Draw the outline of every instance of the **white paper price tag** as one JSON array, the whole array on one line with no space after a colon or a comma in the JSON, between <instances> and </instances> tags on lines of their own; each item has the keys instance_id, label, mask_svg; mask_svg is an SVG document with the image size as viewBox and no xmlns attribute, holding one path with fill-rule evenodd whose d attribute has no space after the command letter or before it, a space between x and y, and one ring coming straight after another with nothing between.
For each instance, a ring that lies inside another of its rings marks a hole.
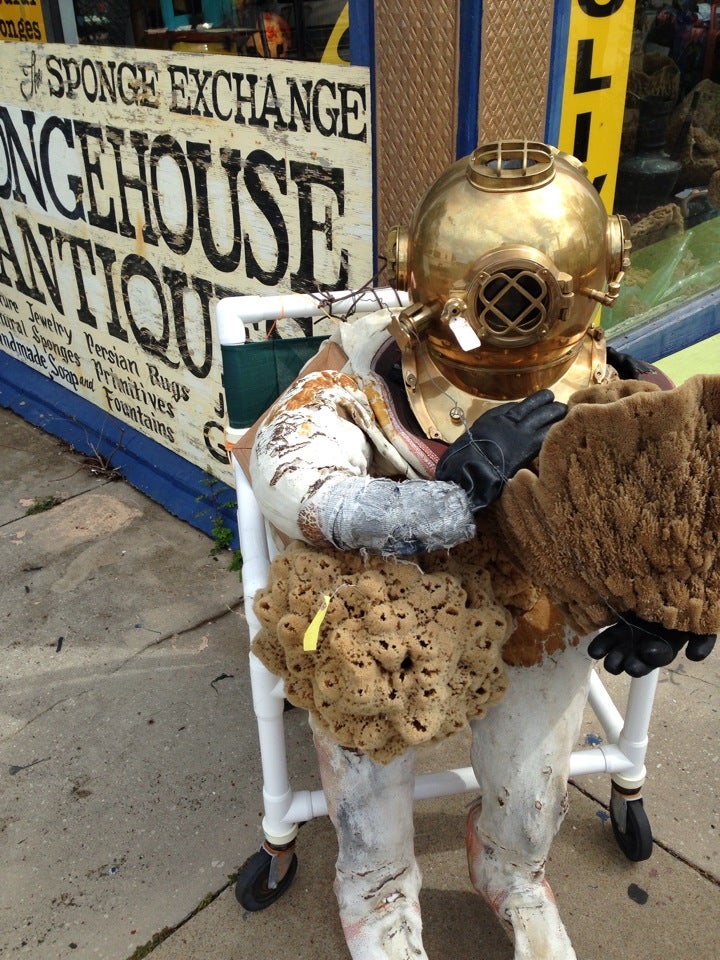
<instances>
[{"instance_id":1,"label":"white paper price tag","mask_svg":"<svg viewBox=\"0 0 720 960\"><path fill-rule=\"evenodd\" d=\"M470 325L466 318L462 316L457 316L449 321L449 325L459 345L463 351L468 352L480 346L481 342L477 334Z\"/></svg>"}]
</instances>

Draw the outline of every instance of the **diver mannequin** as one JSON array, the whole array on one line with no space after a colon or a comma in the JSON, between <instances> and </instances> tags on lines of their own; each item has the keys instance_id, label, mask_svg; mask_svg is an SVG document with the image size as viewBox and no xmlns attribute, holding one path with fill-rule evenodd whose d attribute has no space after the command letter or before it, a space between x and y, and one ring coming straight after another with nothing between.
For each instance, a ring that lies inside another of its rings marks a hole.
<instances>
[{"instance_id":1,"label":"diver mannequin","mask_svg":"<svg viewBox=\"0 0 720 960\"><path fill-rule=\"evenodd\" d=\"M542 145L512 142L481 148L442 176L419 205L407 235L396 234L397 284L408 287L412 305L406 310L386 310L338 330L337 339L349 361L341 371L323 371L303 378L273 407L258 432L251 463L253 487L266 517L289 537L342 550L408 557L470 541L483 522L483 510L501 494L505 480L534 459L549 428L564 415L563 401L577 389L615 374L607 367L603 335L591 325L597 302L613 302L628 255L621 219L608 218L578 164ZM468 855L472 882L514 934L516 960L571 960L575 955L544 877L544 863L567 806L567 768L586 698L591 662L587 655L589 640L555 617L562 641L551 654L542 643L543 627L525 627L540 640L538 657L530 666L508 666L508 690L481 720L472 720L472 761L483 796L468 818ZM312 720L324 787L339 842L336 888L346 940L354 960L424 957L418 899L420 879L412 844L412 757L409 751L384 764L338 744L318 720ZM669 662L668 645L652 640L650 650L609 629L600 638L615 667L639 670ZM397 356L410 412L420 430L407 429L402 395L392 391ZM691 638L698 660L710 643Z\"/></svg>"}]
</instances>

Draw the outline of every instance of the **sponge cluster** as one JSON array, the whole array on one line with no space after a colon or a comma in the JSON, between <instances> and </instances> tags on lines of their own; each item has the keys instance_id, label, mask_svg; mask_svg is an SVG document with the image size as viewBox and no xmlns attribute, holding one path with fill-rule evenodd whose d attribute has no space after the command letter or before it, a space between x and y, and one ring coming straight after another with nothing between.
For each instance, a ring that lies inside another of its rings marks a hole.
<instances>
[{"instance_id":1,"label":"sponge cluster","mask_svg":"<svg viewBox=\"0 0 720 960\"><path fill-rule=\"evenodd\" d=\"M495 511L505 546L533 582L546 591L583 633L614 622L627 610L669 628L698 633L717 633L720 628L720 377L696 376L674 390L662 391L650 384L627 380L589 388L572 396L568 416L551 429L541 449L537 474L525 469L508 482Z\"/></svg>"},{"instance_id":2,"label":"sponge cluster","mask_svg":"<svg viewBox=\"0 0 720 960\"><path fill-rule=\"evenodd\" d=\"M413 746L442 738L462 728L470 717L481 717L489 705L500 699L508 684L500 653L511 629L511 616L506 606L496 600L488 567L488 552L478 540L458 551L441 551L423 556L420 563L318 548L294 541L271 565L268 586L256 596L255 611L262 625L252 649L271 671L284 679L287 700L312 712L323 727L344 747L361 750L379 762L386 762ZM328 594L330 598L319 632L316 651L304 649L303 636Z\"/></svg>"}]
</instances>

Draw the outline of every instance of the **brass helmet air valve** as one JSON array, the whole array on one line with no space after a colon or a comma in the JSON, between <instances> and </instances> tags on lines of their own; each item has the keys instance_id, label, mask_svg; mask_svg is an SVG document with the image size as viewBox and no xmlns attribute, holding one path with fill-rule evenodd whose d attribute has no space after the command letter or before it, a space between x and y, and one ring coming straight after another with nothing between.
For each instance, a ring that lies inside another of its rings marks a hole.
<instances>
[{"instance_id":1,"label":"brass helmet air valve","mask_svg":"<svg viewBox=\"0 0 720 960\"><path fill-rule=\"evenodd\" d=\"M630 253L632 244L630 238L630 226L628 221L623 215L613 215L608 218L606 234L607 242L607 271L608 275L607 290L602 291L586 287L580 289L581 294L608 307L613 307L618 298L625 273L630 265Z\"/></svg>"},{"instance_id":2,"label":"brass helmet air valve","mask_svg":"<svg viewBox=\"0 0 720 960\"><path fill-rule=\"evenodd\" d=\"M392 318L389 328L391 334L402 350L406 349L417 341L421 333L429 327L431 323L439 317L441 313L442 305L437 300L429 304L415 303L411 304L400 313Z\"/></svg>"}]
</instances>

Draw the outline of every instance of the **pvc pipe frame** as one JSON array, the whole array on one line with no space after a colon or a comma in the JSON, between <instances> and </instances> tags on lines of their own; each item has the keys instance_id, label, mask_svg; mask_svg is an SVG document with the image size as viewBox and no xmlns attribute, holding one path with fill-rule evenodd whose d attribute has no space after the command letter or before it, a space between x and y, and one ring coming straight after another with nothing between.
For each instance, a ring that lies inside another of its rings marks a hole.
<instances>
[{"instance_id":1,"label":"pvc pipe frame","mask_svg":"<svg viewBox=\"0 0 720 960\"><path fill-rule=\"evenodd\" d=\"M298 824L328 814L326 801L322 790L293 791L289 781L284 732L284 684L250 652L250 667L253 704L257 722L263 776L264 834L269 843L278 847L293 841L297 833ZM610 773L615 783L626 789L639 791L646 777L644 761L648 742L648 729L659 671L631 682L624 720L597 674L592 671L588 701L606 735L607 743L596 747L573 751L570 763L570 777L599 773ZM244 516L240 528L240 546L244 561L243 579L246 615L251 639L257 634L260 625L252 610L252 599L257 589L265 585L270 558L269 544L265 522L259 511L250 486L239 465L234 461L239 515ZM416 777L414 796L417 800L478 790L478 784L471 766L422 774Z\"/></svg>"},{"instance_id":2,"label":"pvc pipe frame","mask_svg":"<svg viewBox=\"0 0 720 960\"><path fill-rule=\"evenodd\" d=\"M278 845L294 839L298 824L327 814L327 804L322 790L293 791L288 779L283 731L284 691L282 681L273 675L251 654L251 674L255 709L258 725L263 771L263 791L265 815L263 827L267 840ZM628 699L628 713L624 725L620 715L596 674L592 674L589 702L602 725L622 723L615 742L572 752L569 777L600 773L611 773L613 781L624 787L639 790L645 779L644 758L648 740L647 729L657 677L656 671L648 677L633 681ZM414 800L453 795L480 789L471 766L421 774L415 778Z\"/></svg>"},{"instance_id":3,"label":"pvc pipe frame","mask_svg":"<svg viewBox=\"0 0 720 960\"><path fill-rule=\"evenodd\" d=\"M289 781L284 733L284 685L250 652L250 666L253 703L257 721L263 777L264 833L269 844L280 846L294 841L300 823L327 814L327 804L322 790L293 791ZM592 671L588 701L605 732L607 744L572 752L569 777L598 773L610 773L614 782L627 789L639 790L647 775L644 763L648 740L648 730L659 671L631 682L625 718L621 715L597 674ZM368 312L393 303L403 306L408 303L408 296L391 288L380 288L360 294L345 291L319 295L299 294L267 297L247 296L221 299L216 307L216 319L221 345L242 344L246 341L246 325L284 317L294 318L333 312L335 306L342 306L338 313L346 312L349 299L356 312ZM252 610L252 600L256 591L266 583L270 554L268 531L248 481L238 464L233 459L238 505L238 522L244 571L243 580L246 616L251 639L258 633L260 625ZM416 776L414 796L416 800L478 790L478 784L471 766L423 774Z\"/></svg>"}]
</instances>

